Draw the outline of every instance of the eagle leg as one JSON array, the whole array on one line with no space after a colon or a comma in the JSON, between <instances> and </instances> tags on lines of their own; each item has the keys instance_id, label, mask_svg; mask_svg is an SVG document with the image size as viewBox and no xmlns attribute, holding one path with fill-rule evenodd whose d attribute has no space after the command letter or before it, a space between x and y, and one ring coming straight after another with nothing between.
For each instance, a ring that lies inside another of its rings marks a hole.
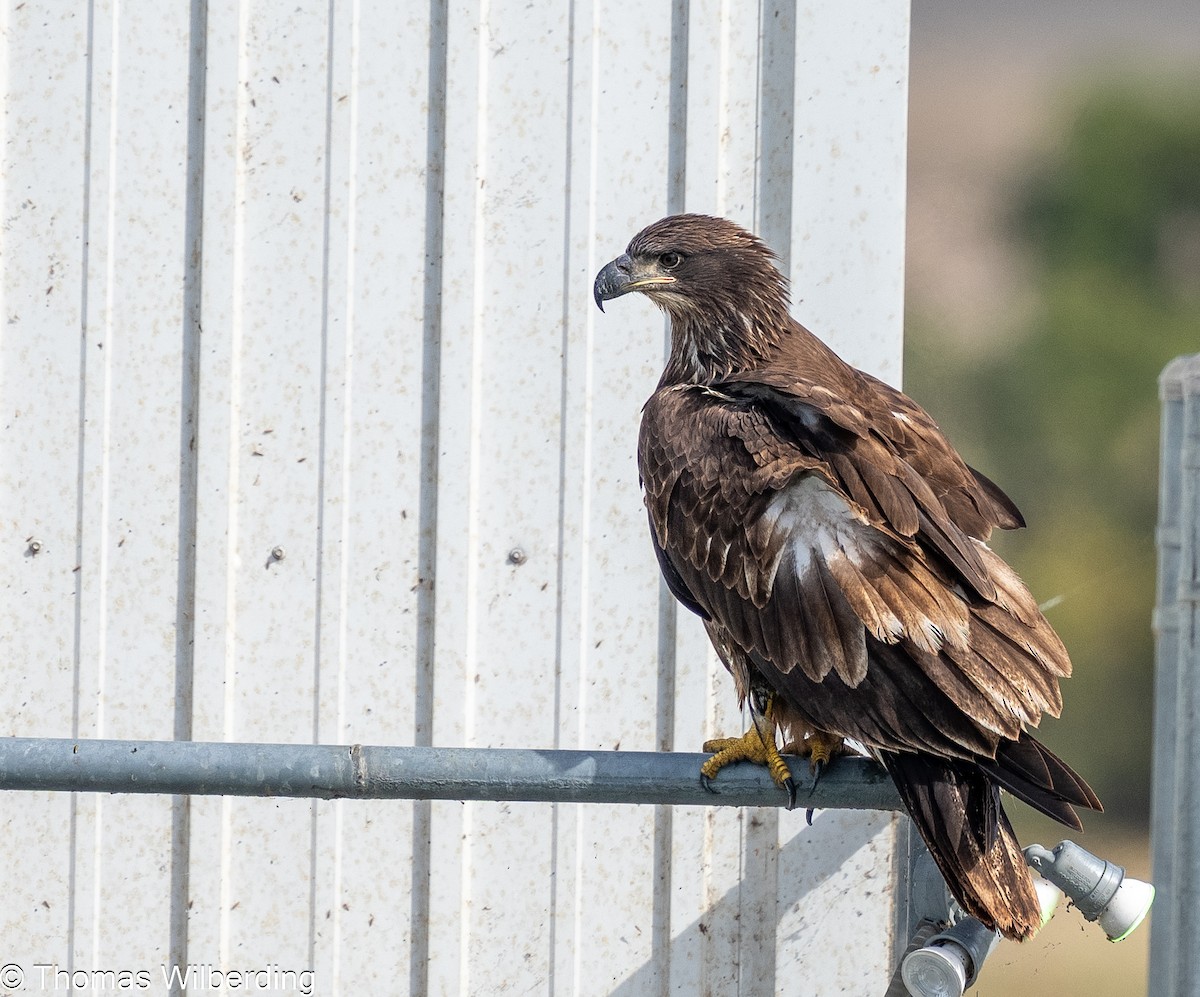
<instances>
[{"instance_id":1,"label":"eagle leg","mask_svg":"<svg viewBox=\"0 0 1200 997\"><path fill-rule=\"evenodd\" d=\"M749 761L766 766L776 785L788 792L788 810L793 809L796 803L796 786L785 761L781 756L775 740L776 725L773 716L774 695L767 696L765 707L760 710L753 696L748 697L752 723L748 730L739 738L721 738L705 741L701 750L715 753L701 768L701 782L707 788L720 769L735 761Z\"/></svg>"}]
</instances>

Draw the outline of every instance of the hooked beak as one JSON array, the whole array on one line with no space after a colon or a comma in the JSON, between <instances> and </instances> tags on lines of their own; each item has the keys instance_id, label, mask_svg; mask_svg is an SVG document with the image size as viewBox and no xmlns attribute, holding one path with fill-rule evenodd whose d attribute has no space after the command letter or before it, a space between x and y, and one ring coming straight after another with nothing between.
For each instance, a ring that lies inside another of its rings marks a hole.
<instances>
[{"instance_id":1,"label":"hooked beak","mask_svg":"<svg viewBox=\"0 0 1200 997\"><path fill-rule=\"evenodd\" d=\"M638 264L627 254L623 254L602 268L595 279L594 288L594 298L599 309L604 312L603 302L634 291L645 290L652 287L675 283L675 278L661 273L651 265Z\"/></svg>"}]
</instances>

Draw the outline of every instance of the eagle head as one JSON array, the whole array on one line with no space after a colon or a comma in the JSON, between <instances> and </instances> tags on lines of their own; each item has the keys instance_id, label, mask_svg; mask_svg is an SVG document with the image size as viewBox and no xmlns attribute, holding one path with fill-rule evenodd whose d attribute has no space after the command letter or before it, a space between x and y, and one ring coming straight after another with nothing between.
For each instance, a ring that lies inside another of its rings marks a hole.
<instances>
[{"instance_id":1,"label":"eagle head","mask_svg":"<svg viewBox=\"0 0 1200 997\"><path fill-rule=\"evenodd\" d=\"M701 380L747 366L762 359L789 327L789 299L787 281L775 265L776 256L758 237L728 219L698 214L671 215L646 227L633 238L624 253L603 267L594 281L594 299L603 312L603 302L636 291L644 294L670 316L674 358L670 374L686 380Z\"/></svg>"}]
</instances>

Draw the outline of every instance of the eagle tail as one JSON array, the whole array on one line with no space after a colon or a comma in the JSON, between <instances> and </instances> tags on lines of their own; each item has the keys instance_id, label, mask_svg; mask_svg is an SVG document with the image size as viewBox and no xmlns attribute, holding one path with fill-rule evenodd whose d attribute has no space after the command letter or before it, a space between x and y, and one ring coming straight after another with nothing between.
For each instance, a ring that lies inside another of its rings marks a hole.
<instances>
[{"instance_id":1,"label":"eagle tail","mask_svg":"<svg viewBox=\"0 0 1200 997\"><path fill-rule=\"evenodd\" d=\"M899 790L900 796L956 900L966 912L1010 939L1023 940L1035 933L1041 925L1040 906L1024 856L999 799L999 785L974 763L914 754L885 752L881 759Z\"/></svg>"},{"instance_id":2,"label":"eagle tail","mask_svg":"<svg viewBox=\"0 0 1200 997\"><path fill-rule=\"evenodd\" d=\"M981 760L979 764L986 774L1003 788L1038 811L1077 831L1083 827L1073 807L1078 806L1098 812L1103 810L1101 802L1089 785L1053 752L1026 731L1022 731L1018 739L1001 741L994 760Z\"/></svg>"}]
</instances>

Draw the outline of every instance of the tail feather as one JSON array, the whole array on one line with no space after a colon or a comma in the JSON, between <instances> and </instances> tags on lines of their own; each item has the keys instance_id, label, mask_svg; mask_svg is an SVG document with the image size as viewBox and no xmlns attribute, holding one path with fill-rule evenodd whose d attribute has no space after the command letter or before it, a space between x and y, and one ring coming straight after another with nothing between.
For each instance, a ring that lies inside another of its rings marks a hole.
<instances>
[{"instance_id":1,"label":"tail feather","mask_svg":"<svg viewBox=\"0 0 1200 997\"><path fill-rule=\"evenodd\" d=\"M999 787L975 763L914 754L882 753L882 760L893 779L907 809L957 901L965 911L1009 938L1020 940L1030 937L1041 925L1040 905L1022 851L999 799Z\"/></svg>"},{"instance_id":2,"label":"tail feather","mask_svg":"<svg viewBox=\"0 0 1200 997\"><path fill-rule=\"evenodd\" d=\"M1056 755L1027 732L1023 731L1018 740L1000 742L994 762L983 759L978 765L990 778L1019 799L1046 815L1075 830L1082 830L1082 825L1073 807L1078 806L1098 812L1103 810L1100 800L1084 780Z\"/></svg>"}]
</instances>

